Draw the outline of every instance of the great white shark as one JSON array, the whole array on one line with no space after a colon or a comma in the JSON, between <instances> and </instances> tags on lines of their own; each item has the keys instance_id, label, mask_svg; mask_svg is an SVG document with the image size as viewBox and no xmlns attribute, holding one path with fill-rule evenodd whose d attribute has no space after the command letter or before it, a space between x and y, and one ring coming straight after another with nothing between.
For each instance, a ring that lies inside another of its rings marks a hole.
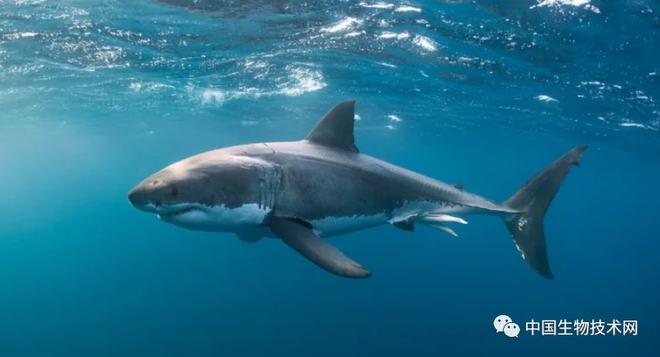
<instances>
[{"instance_id":1,"label":"great white shark","mask_svg":"<svg viewBox=\"0 0 660 357\"><path fill-rule=\"evenodd\" d=\"M354 142L354 101L346 101L337 105L326 114L303 140L291 142L256 143L219 149L202 153L171 164L147 178L129 192L129 200L138 209L155 214L163 221L192 230L233 232L243 241L256 242L262 237L276 237L325 270L344 277L365 278L371 275L362 265L347 257L324 238L387 224L406 231L413 231L416 224L430 225L451 236L458 236L449 224L467 224L461 216L469 214L487 214L501 217L523 259L543 277L552 278L548 260L543 224L544 216L560 185L572 166L578 163L587 146L578 146L569 151L528 181L506 201L498 203L467 191L461 187L445 183L360 153Z\"/></svg>"}]
</instances>

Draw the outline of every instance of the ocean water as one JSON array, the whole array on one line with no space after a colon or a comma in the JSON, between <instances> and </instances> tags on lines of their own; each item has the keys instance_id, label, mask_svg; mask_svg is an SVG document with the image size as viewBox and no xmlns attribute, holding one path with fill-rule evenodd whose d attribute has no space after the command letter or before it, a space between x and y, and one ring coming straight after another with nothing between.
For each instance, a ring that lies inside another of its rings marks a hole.
<instances>
[{"instance_id":1,"label":"ocean water","mask_svg":"<svg viewBox=\"0 0 660 357\"><path fill-rule=\"evenodd\" d=\"M522 0L428 1L91 1L1 0L0 15L0 356L263 356L650 355L660 347L660 264L659 260L660 101L660 6L657 1ZM369 280L342 279L319 270L275 238L248 245L229 234L187 231L161 222L131 207L125 195L139 180L172 162L205 150L243 143L300 139L329 108L347 98L357 99L356 142L363 152L497 200L504 200L536 172L574 145L589 144L582 164L571 172L545 218L553 280L545 280L532 271L519 256L503 224L495 217L470 215L457 240L424 226L411 233L384 226L331 239L334 244L374 272ZM638 320L638 336L530 336L523 325L533 319ZM518 339L494 332L492 320L505 313L524 329Z\"/></svg>"}]
</instances>

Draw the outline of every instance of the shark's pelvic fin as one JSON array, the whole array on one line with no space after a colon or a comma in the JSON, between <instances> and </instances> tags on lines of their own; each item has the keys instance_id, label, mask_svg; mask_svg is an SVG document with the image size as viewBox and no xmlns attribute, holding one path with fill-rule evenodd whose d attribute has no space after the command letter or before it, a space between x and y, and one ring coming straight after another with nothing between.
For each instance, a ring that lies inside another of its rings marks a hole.
<instances>
[{"instance_id":1,"label":"shark's pelvic fin","mask_svg":"<svg viewBox=\"0 0 660 357\"><path fill-rule=\"evenodd\" d=\"M579 146L569 151L531 179L526 183L504 203L505 206L523 212L516 214L508 214L503 216L507 227L513 238L515 245L521 253L524 260L541 275L549 279L553 277L548 261L543 224L545 214L550 204L571 167L579 164L579 160L588 146Z\"/></svg>"},{"instance_id":2,"label":"shark's pelvic fin","mask_svg":"<svg viewBox=\"0 0 660 357\"><path fill-rule=\"evenodd\" d=\"M269 226L272 232L288 245L297 251L302 255L325 270L340 276L351 278L366 278L372 274L358 263L347 257L336 248L319 237L306 225L299 221L293 219L274 217L269 218Z\"/></svg>"},{"instance_id":3,"label":"shark's pelvic fin","mask_svg":"<svg viewBox=\"0 0 660 357\"><path fill-rule=\"evenodd\" d=\"M402 230L406 231L413 232L415 227L414 224L414 217L409 217L409 218L402 220L397 221L393 221L391 222L393 226Z\"/></svg>"},{"instance_id":4,"label":"shark's pelvic fin","mask_svg":"<svg viewBox=\"0 0 660 357\"><path fill-rule=\"evenodd\" d=\"M306 137L306 140L317 144L344 149L355 152L359 152L354 142L355 100L349 100L338 104L325 115L315 126Z\"/></svg>"}]
</instances>

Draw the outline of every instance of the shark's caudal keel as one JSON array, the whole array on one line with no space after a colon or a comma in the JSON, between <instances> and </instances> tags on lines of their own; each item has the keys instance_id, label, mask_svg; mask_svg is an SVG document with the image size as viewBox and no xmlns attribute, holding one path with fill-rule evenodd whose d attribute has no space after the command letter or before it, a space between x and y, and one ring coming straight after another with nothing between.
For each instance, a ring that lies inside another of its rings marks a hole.
<instances>
[{"instance_id":1,"label":"shark's caudal keel","mask_svg":"<svg viewBox=\"0 0 660 357\"><path fill-rule=\"evenodd\" d=\"M354 101L347 101L339 104L323 117L304 140L299 141L251 144L209 151L174 163L144 180L129 193L129 199L136 208L155 214L163 221L193 230L232 232L244 241L255 242L264 236L277 237L309 260L331 273L350 278L364 278L371 275L362 265L347 257L323 238L387 224L406 231L413 231L416 224L430 225L451 236L459 236L453 228L467 222L458 216L470 214L488 214L501 216L519 251L527 263L544 277L552 277L548 262L543 227L543 218L561 183L572 166L577 164L586 146L574 148L534 177L505 202L499 204L464 190L359 153L354 141Z\"/></svg>"}]
</instances>

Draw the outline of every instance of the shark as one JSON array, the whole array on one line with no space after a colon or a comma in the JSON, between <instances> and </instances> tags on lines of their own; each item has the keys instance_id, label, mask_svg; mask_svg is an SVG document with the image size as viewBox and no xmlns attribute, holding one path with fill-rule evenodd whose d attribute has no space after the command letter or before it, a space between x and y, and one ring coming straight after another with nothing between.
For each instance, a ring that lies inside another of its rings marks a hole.
<instances>
[{"instance_id":1,"label":"shark","mask_svg":"<svg viewBox=\"0 0 660 357\"><path fill-rule=\"evenodd\" d=\"M146 178L128 193L128 199L137 209L154 214L162 221L191 230L234 233L241 240L253 243L264 237L278 238L313 263L331 273L348 278L368 278L371 272L331 244L326 238L388 224L405 231L414 231L417 224L429 226L456 238L456 226L468 224L464 217L471 214L495 215L502 219L519 253L528 265L545 278L553 278L549 264L544 227L544 217L553 199L572 166L577 165L588 146L577 146L564 154L530 179L504 202L497 202L467 191L462 186L449 184L361 153L354 140L355 100L349 100L338 104L323 116L304 139L298 141L257 143L222 148L197 154L174 163Z\"/></svg>"}]
</instances>

